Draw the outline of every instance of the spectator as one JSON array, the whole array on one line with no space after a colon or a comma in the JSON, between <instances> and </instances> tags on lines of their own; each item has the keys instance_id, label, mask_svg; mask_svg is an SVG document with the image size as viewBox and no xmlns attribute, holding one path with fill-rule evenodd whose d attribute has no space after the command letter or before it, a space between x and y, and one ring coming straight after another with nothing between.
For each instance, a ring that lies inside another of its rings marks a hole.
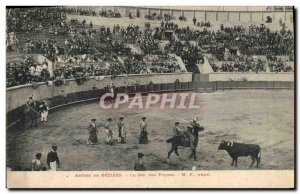
<instances>
[{"instance_id":1,"label":"spectator","mask_svg":"<svg viewBox=\"0 0 300 194\"><path fill-rule=\"evenodd\" d=\"M193 20L194 27L196 25L196 21L197 21L196 17L194 17Z\"/></svg>"},{"instance_id":2,"label":"spectator","mask_svg":"<svg viewBox=\"0 0 300 194\"><path fill-rule=\"evenodd\" d=\"M36 159L32 160L31 165L31 170L34 171L42 171L44 166L43 165L42 160L41 162L42 155L41 153L37 153L35 156L35 158Z\"/></svg>"}]
</instances>

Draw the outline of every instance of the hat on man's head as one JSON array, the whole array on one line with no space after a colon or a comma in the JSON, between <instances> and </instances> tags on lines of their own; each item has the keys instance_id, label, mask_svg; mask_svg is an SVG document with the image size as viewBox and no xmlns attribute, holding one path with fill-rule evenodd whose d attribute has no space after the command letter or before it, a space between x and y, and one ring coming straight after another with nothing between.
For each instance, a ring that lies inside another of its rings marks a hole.
<instances>
[{"instance_id":1,"label":"hat on man's head","mask_svg":"<svg viewBox=\"0 0 300 194\"><path fill-rule=\"evenodd\" d=\"M125 118L122 116L118 118L121 120Z\"/></svg>"},{"instance_id":2,"label":"hat on man's head","mask_svg":"<svg viewBox=\"0 0 300 194\"><path fill-rule=\"evenodd\" d=\"M96 121L96 119L91 119L91 121Z\"/></svg>"},{"instance_id":3,"label":"hat on man's head","mask_svg":"<svg viewBox=\"0 0 300 194\"><path fill-rule=\"evenodd\" d=\"M144 120L147 118L145 117L140 118Z\"/></svg>"},{"instance_id":4,"label":"hat on man's head","mask_svg":"<svg viewBox=\"0 0 300 194\"><path fill-rule=\"evenodd\" d=\"M175 125L178 125L179 123L180 122L175 122Z\"/></svg>"},{"instance_id":5,"label":"hat on man's head","mask_svg":"<svg viewBox=\"0 0 300 194\"><path fill-rule=\"evenodd\" d=\"M55 144L53 144L52 147L52 149L58 148L59 147Z\"/></svg>"},{"instance_id":6,"label":"hat on man's head","mask_svg":"<svg viewBox=\"0 0 300 194\"><path fill-rule=\"evenodd\" d=\"M144 154L142 153L138 153L138 158L143 158L144 156Z\"/></svg>"},{"instance_id":7,"label":"hat on man's head","mask_svg":"<svg viewBox=\"0 0 300 194\"><path fill-rule=\"evenodd\" d=\"M112 121L112 119L110 118L108 118L107 121Z\"/></svg>"},{"instance_id":8,"label":"hat on man's head","mask_svg":"<svg viewBox=\"0 0 300 194\"><path fill-rule=\"evenodd\" d=\"M41 153L37 153L35 156L37 156L35 157L40 159L42 155Z\"/></svg>"}]
</instances>

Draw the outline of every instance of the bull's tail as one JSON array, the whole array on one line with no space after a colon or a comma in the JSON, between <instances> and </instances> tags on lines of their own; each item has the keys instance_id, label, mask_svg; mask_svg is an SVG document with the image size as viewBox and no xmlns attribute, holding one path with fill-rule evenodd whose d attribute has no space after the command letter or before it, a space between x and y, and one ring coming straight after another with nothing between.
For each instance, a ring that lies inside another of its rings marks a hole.
<instances>
[{"instance_id":1,"label":"bull's tail","mask_svg":"<svg viewBox=\"0 0 300 194\"><path fill-rule=\"evenodd\" d=\"M173 141L173 137L170 138L166 140L167 143L171 143Z\"/></svg>"}]
</instances>

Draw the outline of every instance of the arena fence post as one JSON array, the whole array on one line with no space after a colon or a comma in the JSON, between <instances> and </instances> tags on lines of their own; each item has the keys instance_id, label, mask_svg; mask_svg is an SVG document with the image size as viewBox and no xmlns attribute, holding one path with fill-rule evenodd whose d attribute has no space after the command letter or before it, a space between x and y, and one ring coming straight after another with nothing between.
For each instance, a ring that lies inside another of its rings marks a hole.
<instances>
[{"instance_id":1,"label":"arena fence post","mask_svg":"<svg viewBox=\"0 0 300 194\"><path fill-rule=\"evenodd\" d=\"M265 83L265 90L267 90L267 81L263 82Z\"/></svg>"},{"instance_id":2,"label":"arena fence post","mask_svg":"<svg viewBox=\"0 0 300 194\"><path fill-rule=\"evenodd\" d=\"M190 82L192 86L192 90L195 90L195 82Z\"/></svg>"},{"instance_id":3,"label":"arena fence post","mask_svg":"<svg viewBox=\"0 0 300 194\"><path fill-rule=\"evenodd\" d=\"M149 83L147 83L146 86L146 92L149 93Z\"/></svg>"},{"instance_id":4,"label":"arena fence post","mask_svg":"<svg viewBox=\"0 0 300 194\"><path fill-rule=\"evenodd\" d=\"M176 85L177 84L173 83L173 92L177 91L176 90Z\"/></svg>"},{"instance_id":5,"label":"arena fence post","mask_svg":"<svg viewBox=\"0 0 300 194\"><path fill-rule=\"evenodd\" d=\"M223 83L223 92L224 90L224 81Z\"/></svg>"},{"instance_id":6,"label":"arena fence post","mask_svg":"<svg viewBox=\"0 0 300 194\"><path fill-rule=\"evenodd\" d=\"M214 89L214 85L215 81L211 82L210 84L210 82L206 82L206 89L211 88L213 90Z\"/></svg>"}]
</instances>

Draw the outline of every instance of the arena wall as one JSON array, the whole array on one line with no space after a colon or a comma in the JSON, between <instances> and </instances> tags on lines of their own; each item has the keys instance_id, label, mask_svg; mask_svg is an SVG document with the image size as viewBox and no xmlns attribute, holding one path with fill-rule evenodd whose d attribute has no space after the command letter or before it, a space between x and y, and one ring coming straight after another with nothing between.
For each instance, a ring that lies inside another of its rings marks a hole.
<instances>
[{"instance_id":1,"label":"arena wall","mask_svg":"<svg viewBox=\"0 0 300 194\"><path fill-rule=\"evenodd\" d=\"M66 85L57 86L53 85L48 85L45 83L38 83L38 88L34 89L31 84L7 88L6 95L6 112L13 110L23 105L26 101L30 95L34 95L34 100L41 100L46 98L50 98L54 96L63 95L79 92L92 90L93 87L99 88L103 88L110 84L112 81L116 87L127 85L132 85L137 82L140 85L147 84L151 82L155 84L166 83L174 83L177 79L181 82L192 82L192 73L181 73L179 74L161 74L137 75L117 76L114 80L109 77L104 77L92 78L85 82L81 85L78 85L74 79L68 80L69 83Z\"/></svg>"},{"instance_id":2,"label":"arena wall","mask_svg":"<svg viewBox=\"0 0 300 194\"><path fill-rule=\"evenodd\" d=\"M220 73L213 73L209 74L209 81L227 81L231 80L236 81L241 81L246 78L247 81L282 81L280 82L288 81L293 82L294 80L294 73L249 73L237 73L224 72Z\"/></svg>"},{"instance_id":3,"label":"arena wall","mask_svg":"<svg viewBox=\"0 0 300 194\"><path fill-rule=\"evenodd\" d=\"M204 7L198 7L198 9L193 10L192 6L190 10L186 9L182 9L175 7L171 9L158 7L141 7L125 6L127 7L121 6L93 6L87 7L81 8L83 7L77 7L78 9L93 10L97 12L97 13L102 10L108 10L117 11L121 13L121 17L128 17L129 13L132 13L133 17L137 17L137 13L140 12L139 17L143 18L147 15L154 13L163 15L166 13L170 13L176 20L180 16L186 16L187 20L191 20L195 15L199 21L203 21L208 20L211 22L224 22L228 21L233 22L260 22L265 21L267 16L271 16L273 19L273 21L278 21L281 17L283 21L287 21L292 22L291 19L293 16L293 12L289 10L277 11L269 11L263 10L260 6L255 10L255 7L250 7L254 9L248 10L244 10L238 11L234 9L228 9L224 6L223 10L212 9L215 7L211 7L211 10ZM76 6L71 6L72 8L76 8ZM200 9L203 8L203 10Z\"/></svg>"},{"instance_id":4,"label":"arena wall","mask_svg":"<svg viewBox=\"0 0 300 194\"><path fill-rule=\"evenodd\" d=\"M138 93L146 94L149 93L176 92L187 92L194 91L208 93L216 91L247 89L261 89L265 90L272 89L272 90L276 89L285 90L294 89L294 82L286 81L209 81L201 80L203 81L181 82L149 84L143 84L136 86L119 86L115 88L118 93L126 93L130 95ZM62 87L54 86L57 88L56 93L50 93L51 97L48 98L51 112L52 111L64 106L91 101L96 101L103 95L108 92L107 87L103 88L87 88L82 91L75 90L70 93L59 91ZM6 117L7 129L18 127L24 128L24 125L28 119L24 117L24 104L20 104L17 108L11 110L6 113ZM48 91L54 91L52 90L48 90L44 87L34 89L30 87L23 87L14 91L18 92L11 92L9 97L11 102L10 106L17 102L17 100L26 100L26 95L34 94L41 98L45 97ZM16 95L23 95L21 97Z\"/></svg>"}]
</instances>

